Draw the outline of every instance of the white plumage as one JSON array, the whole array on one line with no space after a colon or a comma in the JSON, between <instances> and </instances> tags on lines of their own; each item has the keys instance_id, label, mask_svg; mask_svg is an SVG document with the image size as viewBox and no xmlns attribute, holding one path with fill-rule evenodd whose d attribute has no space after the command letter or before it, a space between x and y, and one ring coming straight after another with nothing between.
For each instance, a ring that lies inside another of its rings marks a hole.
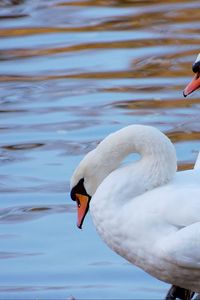
<instances>
[{"instance_id":1,"label":"white plumage","mask_svg":"<svg viewBox=\"0 0 200 300\"><path fill-rule=\"evenodd\" d=\"M195 169L187 171L176 172L176 156L174 147L168 138L158 130L150 126L132 125L111 134L100 143L95 150L86 155L73 174L71 182L71 188L75 187L82 177L84 181L84 187L87 193L92 197L90 201L90 211L97 230L104 241L115 251L129 261L161 280L200 293L200 171L197 164ZM129 153L140 153L140 159L124 166L120 166L121 162Z\"/></svg>"}]
</instances>

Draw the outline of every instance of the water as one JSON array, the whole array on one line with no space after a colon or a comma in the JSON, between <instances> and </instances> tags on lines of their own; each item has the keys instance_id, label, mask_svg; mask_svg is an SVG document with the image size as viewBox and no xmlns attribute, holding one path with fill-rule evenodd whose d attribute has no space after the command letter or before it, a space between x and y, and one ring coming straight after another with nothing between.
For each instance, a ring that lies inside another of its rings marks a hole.
<instances>
[{"instance_id":1,"label":"water","mask_svg":"<svg viewBox=\"0 0 200 300\"><path fill-rule=\"evenodd\" d=\"M0 237L1 241L0 258L0 299L104 299L163 299L170 286L153 278L129 264L106 247L96 233L89 215L86 220L82 231L77 229L75 208L68 194L70 176L81 158L109 133L129 124L138 123L153 125L165 132L175 144L180 169L187 169L193 165L200 147L200 137L199 96L198 91L186 101L181 92L192 76L191 65L199 52L200 8L200 1L185 1L181 0L161 1L79 0L35 1L5 0L0 2L0 198Z\"/></svg>"}]
</instances>

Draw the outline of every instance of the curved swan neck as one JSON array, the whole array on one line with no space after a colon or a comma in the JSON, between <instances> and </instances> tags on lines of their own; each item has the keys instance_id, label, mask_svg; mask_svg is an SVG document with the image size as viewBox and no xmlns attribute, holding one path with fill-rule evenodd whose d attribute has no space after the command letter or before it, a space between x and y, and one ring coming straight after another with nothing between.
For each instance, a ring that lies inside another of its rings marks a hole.
<instances>
[{"instance_id":1,"label":"curved swan neck","mask_svg":"<svg viewBox=\"0 0 200 300\"><path fill-rule=\"evenodd\" d=\"M142 158L149 156L153 156L152 159L163 158L163 156L170 155L172 154L174 156L175 153L173 145L167 137L155 128L149 126L139 125L131 125L109 135L97 146L96 150L96 154L100 155L102 160L107 160L107 164L113 164L117 166L126 156L132 153L136 153L140 154Z\"/></svg>"},{"instance_id":2,"label":"curved swan neck","mask_svg":"<svg viewBox=\"0 0 200 300\"><path fill-rule=\"evenodd\" d=\"M131 153L137 153L141 155L140 163L145 160L146 167L148 165L155 165L162 170L164 169L167 177L168 177L168 173L173 174L176 170L176 155L174 147L169 139L165 135L155 128L150 126L138 125L131 125L111 134L107 137L100 143L96 149L96 153L101 157L101 161L107 165L106 169L111 171L118 167L122 160Z\"/></svg>"},{"instance_id":3,"label":"curved swan neck","mask_svg":"<svg viewBox=\"0 0 200 300\"><path fill-rule=\"evenodd\" d=\"M106 177L113 171L118 168L123 159L131 153L139 153L141 157L139 162L131 164L133 169L140 174L142 181L144 176L149 183L149 188L161 185L169 181L176 171L176 156L174 147L169 139L165 135L155 128L153 127L141 125L130 125L106 137L97 147L97 148L89 153L80 164L81 169L84 169L84 173L88 175L85 179L85 187L88 193L92 196L95 192L97 188Z\"/></svg>"}]
</instances>

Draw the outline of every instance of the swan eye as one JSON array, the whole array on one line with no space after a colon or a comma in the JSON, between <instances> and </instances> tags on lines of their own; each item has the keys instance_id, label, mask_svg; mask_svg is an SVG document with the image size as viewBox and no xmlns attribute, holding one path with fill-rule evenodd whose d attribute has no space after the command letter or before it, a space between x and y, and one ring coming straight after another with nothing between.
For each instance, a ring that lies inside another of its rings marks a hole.
<instances>
[{"instance_id":1,"label":"swan eye","mask_svg":"<svg viewBox=\"0 0 200 300\"><path fill-rule=\"evenodd\" d=\"M77 196L76 200L78 208L82 207L81 206L80 200L79 200Z\"/></svg>"}]
</instances>

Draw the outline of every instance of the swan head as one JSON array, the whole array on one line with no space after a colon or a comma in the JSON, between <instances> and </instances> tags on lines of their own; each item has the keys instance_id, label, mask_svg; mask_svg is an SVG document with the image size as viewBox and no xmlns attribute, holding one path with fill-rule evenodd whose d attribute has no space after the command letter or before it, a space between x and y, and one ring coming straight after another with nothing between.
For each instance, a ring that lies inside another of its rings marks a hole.
<instances>
[{"instance_id":1,"label":"swan head","mask_svg":"<svg viewBox=\"0 0 200 300\"><path fill-rule=\"evenodd\" d=\"M78 215L77 227L81 229L82 227L83 222L87 213L89 209L89 204L91 197L86 191L85 187L84 186L84 178L81 178L78 182L71 190L71 196L72 200L76 201L77 205Z\"/></svg>"},{"instance_id":2,"label":"swan head","mask_svg":"<svg viewBox=\"0 0 200 300\"><path fill-rule=\"evenodd\" d=\"M192 69L195 74L195 75L192 80L186 87L183 92L184 97L186 97L193 92L199 88L200 88L200 53L199 53L196 60L193 65L192 68Z\"/></svg>"},{"instance_id":3,"label":"swan head","mask_svg":"<svg viewBox=\"0 0 200 300\"><path fill-rule=\"evenodd\" d=\"M82 225L89 208L90 201L96 190L98 186L106 175L102 175L102 167L100 164L100 160L97 160L98 156L96 153L96 148L87 154L79 164L75 170L72 176L70 184L70 188L71 190L70 195L73 201L76 201L77 205L78 218L77 223L78 228L82 229Z\"/></svg>"}]
</instances>

